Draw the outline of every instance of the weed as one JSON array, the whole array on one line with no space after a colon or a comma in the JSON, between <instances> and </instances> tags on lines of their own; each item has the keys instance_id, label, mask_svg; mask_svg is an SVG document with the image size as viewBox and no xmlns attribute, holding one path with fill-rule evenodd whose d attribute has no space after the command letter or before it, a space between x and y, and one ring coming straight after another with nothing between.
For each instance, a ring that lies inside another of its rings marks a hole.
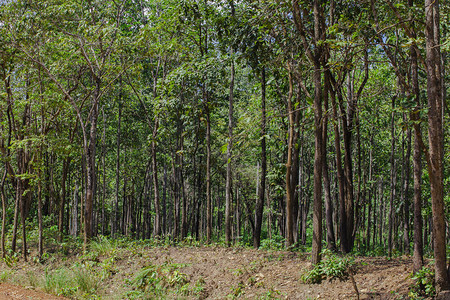
<instances>
[{"instance_id":1,"label":"weed","mask_svg":"<svg viewBox=\"0 0 450 300\"><path fill-rule=\"evenodd\" d=\"M434 278L435 276L433 268L423 266L416 274L412 275L412 279L415 281L414 285L410 287L409 294L410 299L421 299L421 297L434 297L436 292L435 287L435 283Z\"/></svg>"},{"instance_id":2,"label":"weed","mask_svg":"<svg viewBox=\"0 0 450 300\"><path fill-rule=\"evenodd\" d=\"M0 274L0 282L6 282L11 276L12 275L10 271L2 271Z\"/></svg>"},{"instance_id":3,"label":"weed","mask_svg":"<svg viewBox=\"0 0 450 300\"><path fill-rule=\"evenodd\" d=\"M241 282L236 286L230 287L231 293L227 295L227 298L235 299L235 298L239 297L244 293L245 285Z\"/></svg>"},{"instance_id":4,"label":"weed","mask_svg":"<svg viewBox=\"0 0 450 300\"><path fill-rule=\"evenodd\" d=\"M244 274L244 270L240 268L236 268L238 269L231 270L234 276L239 276Z\"/></svg>"},{"instance_id":5,"label":"weed","mask_svg":"<svg viewBox=\"0 0 450 300\"><path fill-rule=\"evenodd\" d=\"M106 259L99 265L101 270L101 279L106 279L108 278L118 272L114 265L115 261L115 257L111 257Z\"/></svg>"},{"instance_id":6,"label":"weed","mask_svg":"<svg viewBox=\"0 0 450 300\"><path fill-rule=\"evenodd\" d=\"M205 282L203 278L199 278L195 283L192 289L191 288L191 293L194 295L200 295L204 292L205 288L204 287Z\"/></svg>"},{"instance_id":7,"label":"weed","mask_svg":"<svg viewBox=\"0 0 450 300\"><path fill-rule=\"evenodd\" d=\"M74 280L80 290L85 293L90 294L95 294L98 289L99 285L99 282L95 275L85 266L79 266L75 268L74 268L73 272L74 276Z\"/></svg>"},{"instance_id":8,"label":"weed","mask_svg":"<svg viewBox=\"0 0 450 300\"><path fill-rule=\"evenodd\" d=\"M96 252L100 255L109 255L116 250L117 245L116 244L113 239L111 240L104 236L99 236L99 237L91 242L90 247L91 250Z\"/></svg>"},{"instance_id":9,"label":"weed","mask_svg":"<svg viewBox=\"0 0 450 300\"><path fill-rule=\"evenodd\" d=\"M149 295L155 297L162 297L168 293L171 288L176 290L181 289L186 289L185 285L189 283L188 276L185 274L180 272L178 269L184 266L180 264L166 263L159 266L151 265L143 268L140 272L134 279L130 281L131 286L141 292L145 295Z\"/></svg>"},{"instance_id":10,"label":"weed","mask_svg":"<svg viewBox=\"0 0 450 300\"><path fill-rule=\"evenodd\" d=\"M15 267L19 259L19 254L17 253L12 253L9 255L5 255L5 258L4 256L3 260L8 267L11 268Z\"/></svg>"},{"instance_id":11,"label":"weed","mask_svg":"<svg viewBox=\"0 0 450 300\"><path fill-rule=\"evenodd\" d=\"M342 257L338 256L327 249L321 252L323 257L322 261L315 265L313 269L302 274L301 279L304 283L321 283L324 279L333 280L338 279L342 281L347 280L350 274L349 273L355 264L354 259L347 256Z\"/></svg>"},{"instance_id":12,"label":"weed","mask_svg":"<svg viewBox=\"0 0 450 300\"><path fill-rule=\"evenodd\" d=\"M46 268L44 276L44 285L43 287L46 292L51 293L57 295L64 296L68 297L74 295L77 289L73 280L73 277L69 269L61 269L50 272Z\"/></svg>"},{"instance_id":13,"label":"weed","mask_svg":"<svg viewBox=\"0 0 450 300\"><path fill-rule=\"evenodd\" d=\"M280 299L282 295L282 293L281 292L277 290L272 287L265 293L266 294L261 295L260 299L268 299L266 300L273 299Z\"/></svg>"},{"instance_id":14,"label":"weed","mask_svg":"<svg viewBox=\"0 0 450 300\"><path fill-rule=\"evenodd\" d=\"M32 271L27 271L26 274L27 279L28 277L28 281L30 285L30 286L35 287L39 286L39 281L37 277L36 278L36 273Z\"/></svg>"},{"instance_id":15,"label":"weed","mask_svg":"<svg viewBox=\"0 0 450 300\"><path fill-rule=\"evenodd\" d=\"M285 239L281 236L276 235L271 238L273 239L265 239L261 241L260 249L269 250L280 250L284 248L284 245Z\"/></svg>"}]
</instances>

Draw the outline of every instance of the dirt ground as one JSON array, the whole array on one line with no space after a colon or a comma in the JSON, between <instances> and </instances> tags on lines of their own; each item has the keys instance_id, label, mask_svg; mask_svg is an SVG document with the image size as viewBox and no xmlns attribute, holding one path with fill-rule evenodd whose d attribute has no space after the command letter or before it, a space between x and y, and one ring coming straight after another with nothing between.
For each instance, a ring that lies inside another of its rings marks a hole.
<instances>
[{"instance_id":1,"label":"dirt ground","mask_svg":"<svg viewBox=\"0 0 450 300\"><path fill-rule=\"evenodd\" d=\"M0 283L0 300L15 299L26 300L30 299L41 300L61 300L65 298L47 294L42 292L13 285L6 283Z\"/></svg>"},{"instance_id":2,"label":"dirt ground","mask_svg":"<svg viewBox=\"0 0 450 300\"><path fill-rule=\"evenodd\" d=\"M220 299L233 298L233 294L243 299L259 299L263 298L288 299L357 299L357 295L351 280L343 281L325 281L320 284L303 284L300 280L301 274L311 266L307 255L295 252L255 250L244 248L213 247L169 247L147 248L141 251L124 251L117 255L114 271L108 279L102 281L98 293L101 299L126 299L125 292L131 288L125 283L134 277L145 266L169 263L183 264L179 271L185 274L190 282L196 282L201 281L204 287L202 293L192 298L201 299ZM410 276L412 269L412 263L409 257L394 258L389 260L383 257L367 258L356 258L357 268L354 278L361 299L406 299L408 294L408 288L412 283ZM2 283L0 287L0 299L65 299L61 297L50 296L37 291ZM79 258L74 256L60 260L56 259L44 265L30 262L26 265L17 266L15 272L19 275L22 269L30 270L36 274L44 274L45 269L55 269L65 266L73 265ZM107 256L98 257L98 263L107 260ZM26 282L19 282L19 284L26 286ZM6 267L0 263L0 268Z\"/></svg>"}]
</instances>

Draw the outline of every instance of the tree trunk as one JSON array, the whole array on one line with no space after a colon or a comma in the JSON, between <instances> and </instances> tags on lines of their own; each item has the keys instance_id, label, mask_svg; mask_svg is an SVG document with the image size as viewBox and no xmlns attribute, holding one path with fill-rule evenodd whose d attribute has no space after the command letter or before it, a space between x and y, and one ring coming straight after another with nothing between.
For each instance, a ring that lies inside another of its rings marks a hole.
<instances>
[{"instance_id":1,"label":"tree trunk","mask_svg":"<svg viewBox=\"0 0 450 300\"><path fill-rule=\"evenodd\" d=\"M70 158L68 157L64 159L63 164L62 176L61 185L61 197L59 210L58 223L59 234L58 239L61 243L62 239L64 226L64 212L65 208L66 192L66 184L68 171L70 162Z\"/></svg>"},{"instance_id":2,"label":"tree trunk","mask_svg":"<svg viewBox=\"0 0 450 300\"><path fill-rule=\"evenodd\" d=\"M18 230L19 208L20 202L20 196L22 193L22 181L17 178L16 186L15 205L14 215L13 228L13 233L11 245L12 252L16 252L17 230Z\"/></svg>"},{"instance_id":3,"label":"tree trunk","mask_svg":"<svg viewBox=\"0 0 450 300\"><path fill-rule=\"evenodd\" d=\"M208 245L211 241L212 233L212 213L211 190L211 130L210 111L209 104L205 104L206 114L206 139L207 143L206 170L206 202L207 206L206 217L206 229L207 241ZM231 239L231 227L226 225L226 236ZM205 91L205 96L207 93ZM227 215L225 217L227 220Z\"/></svg>"},{"instance_id":4,"label":"tree trunk","mask_svg":"<svg viewBox=\"0 0 450 300\"><path fill-rule=\"evenodd\" d=\"M396 195L396 177L395 154L396 141L395 132L395 101L396 97L393 97L392 100L391 126L391 152L390 163L391 167L390 174L390 200L389 217L388 240L388 256L391 257L393 249L393 230L395 213L394 202Z\"/></svg>"},{"instance_id":5,"label":"tree trunk","mask_svg":"<svg viewBox=\"0 0 450 300\"><path fill-rule=\"evenodd\" d=\"M156 152L157 152L156 145L156 141L159 123L158 116L155 116L153 132L152 137L151 147L152 159L153 183L154 195L155 217L154 221L153 236L159 238L161 235L161 220L159 192L158 173L157 161Z\"/></svg>"},{"instance_id":6,"label":"tree trunk","mask_svg":"<svg viewBox=\"0 0 450 300\"><path fill-rule=\"evenodd\" d=\"M93 199L95 192L95 182L96 176L95 172L96 144L97 119L98 115L98 105L94 103L93 109L91 115L90 128L89 143L86 155L86 169L87 173L86 192L85 204L84 233L84 250L86 250L86 246L90 241L92 237L93 229L92 223L93 217ZM96 100L99 95L100 91L99 82L94 96Z\"/></svg>"},{"instance_id":7,"label":"tree trunk","mask_svg":"<svg viewBox=\"0 0 450 300\"><path fill-rule=\"evenodd\" d=\"M440 41L439 0L425 0L426 30L425 29L426 49L427 94L428 100L428 115L429 153L429 166L428 164L431 193L434 247L436 291L438 293L449 288L446 260L446 233L444 207L443 182L443 157L444 153L443 140L443 111L442 74L440 50Z\"/></svg>"},{"instance_id":8,"label":"tree trunk","mask_svg":"<svg viewBox=\"0 0 450 300\"><path fill-rule=\"evenodd\" d=\"M328 103L330 87L330 81L329 83L328 73L324 73L325 80L324 103L325 112L326 113L323 118L322 131L323 153L323 177L325 200L326 226L327 228L327 245L330 250L335 251L336 247L335 235L333 225L333 207L331 197L331 189L330 180L328 172L327 153L328 124Z\"/></svg>"},{"instance_id":9,"label":"tree trunk","mask_svg":"<svg viewBox=\"0 0 450 300\"><path fill-rule=\"evenodd\" d=\"M260 181L256 183L259 184L258 196L255 211L255 231L253 235L253 246L258 249L260 245L261 235L261 231L263 219L264 203L264 198L266 187L266 174L267 170L266 149L266 87L265 68L263 65L261 73L261 137L261 168Z\"/></svg>"},{"instance_id":10,"label":"tree trunk","mask_svg":"<svg viewBox=\"0 0 450 300\"><path fill-rule=\"evenodd\" d=\"M322 242L322 178L324 151L324 146L322 136L323 127L322 124L322 80L321 81L322 73L320 59L324 53L322 46L316 45L317 48L314 57L314 70L313 74L314 90L314 126L315 144L314 167L314 189L313 220L313 230L312 249L311 260L312 264L316 264L320 262L321 258ZM324 21L322 8L318 0L315 0L313 5L314 9L314 39L316 43L324 39L325 30L324 25Z\"/></svg>"},{"instance_id":11,"label":"tree trunk","mask_svg":"<svg viewBox=\"0 0 450 300\"><path fill-rule=\"evenodd\" d=\"M230 51L231 61L231 70L229 92L229 101L228 124L228 133L227 156L226 178L225 219L225 243L230 247L231 241L230 231L231 227L231 222L230 217L231 217L232 193L232 155L233 133L234 122L233 121L233 104L235 72L234 63L234 52L232 46ZM232 4L232 17L234 17L234 7Z\"/></svg>"},{"instance_id":12,"label":"tree trunk","mask_svg":"<svg viewBox=\"0 0 450 300\"><path fill-rule=\"evenodd\" d=\"M404 234L403 238L405 254L410 254L410 240L409 236L410 228L409 224L410 222L410 203L409 196L410 174L410 167L411 145L411 129L409 128L407 132L407 146L406 153L403 165L404 171L403 187L402 192L403 190L403 196L404 218L403 217L404 225ZM405 118L406 120L406 115Z\"/></svg>"},{"instance_id":13,"label":"tree trunk","mask_svg":"<svg viewBox=\"0 0 450 300\"><path fill-rule=\"evenodd\" d=\"M122 105L121 101L119 101L118 106L119 106L118 121L117 129L116 148L116 179L115 190L114 213L114 222L112 222L112 235L114 236L118 233L119 229L119 223L120 225L119 218L120 220L119 211L119 198L120 176L120 149L121 127L121 121L122 109ZM121 100L121 97L119 97L119 100Z\"/></svg>"},{"instance_id":14,"label":"tree trunk","mask_svg":"<svg viewBox=\"0 0 450 300\"><path fill-rule=\"evenodd\" d=\"M6 167L3 175L0 187L2 206L2 223L1 240L1 244L2 258L5 258L6 253L5 251L5 247L6 221L6 198L4 188L7 172Z\"/></svg>"},{"instance_id":15,"label":"tree trunk","mask_svg":"<svg viewBox=\"0 0 450 300\"><path fill-rule=\"evenodd\" d=\"M294 143L294 115L292 102L293 96L293 80L292 76L291 67L288 63L289 81L289 93L287 101L288 107L289 130L288 137L288 148L286 168L286 180L285 178L286 189L286 247L291 247L294 243L294 238L293 234L294 230L293 208L294 196L294 189L292 186L291 174L292 170L292 158Z\"/></svg>"},{"instance_id":16,"label":"tree trunk","mask_svg":"<svg viewBox=\"0 0 450 300\"><path fill-rule=\"evenodd\" d=\"M103 123L103 127L102 148L102 157L103 179L102 194L101 215L101 234L105 236L106 226L105 220L106 218L105 210L106 190L106 119L103 107L102 106ZM144 183L145 185L145 181L144 179Z\"/></svg>"},{"instance_id":17,"label":"tree trunk","mask_svg":"<svg viewBox=\"0 0 450 300\"><path fill-rule=\"evenodd\" d=\"M422 201L421 197L422 175L422 159L420 143L421 137L421 130L419 122L419 111L421 107L420 98L420 90L418 78L418 64L416 48L411 46L410 50L412 87L416 105L410 115L410 119L414 122L414 135L413 170L414 194L413 198L414 206L414 236L413 265L413 272L416 273L423 267L423 239L422 230L423 226L422 213Z\"/></svg>"}]
</instances>

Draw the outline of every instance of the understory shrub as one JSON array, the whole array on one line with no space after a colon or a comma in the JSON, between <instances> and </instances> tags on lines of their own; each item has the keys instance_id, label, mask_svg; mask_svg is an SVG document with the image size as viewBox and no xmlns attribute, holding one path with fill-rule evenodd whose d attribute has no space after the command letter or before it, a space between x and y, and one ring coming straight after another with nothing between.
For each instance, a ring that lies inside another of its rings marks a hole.
<instances>
[{"instance_id":1,"label":"understory shrub","mask_svg":"<svg viewBox=\"0 0 450 300\"><path fill-rule=\"evenodd\" d=\"M409 294L410 299L422 299L422 297L434 297L436 293L435 286L435 274L434 269L426 266L425 266L416 273L412 275L412 279L414 280L414 284L410 287Z\"/></svg>"},{"instance_id":2,"label":"understory shrub","mask_svg":"<svg viewBox=\"0 0 450 300\"><path fill-rule=\"evenodd\" d=\"M337 279L344 281L349 278L350 273L354 271L355 262L353 257L345 256L339 256L327 249L322 251L322 260L317 264L310 270L305 272L301 276L301 280L305 283L312 284L321 283L322 281L327 279L331 281Z\"/></svg>"}]
</instances>

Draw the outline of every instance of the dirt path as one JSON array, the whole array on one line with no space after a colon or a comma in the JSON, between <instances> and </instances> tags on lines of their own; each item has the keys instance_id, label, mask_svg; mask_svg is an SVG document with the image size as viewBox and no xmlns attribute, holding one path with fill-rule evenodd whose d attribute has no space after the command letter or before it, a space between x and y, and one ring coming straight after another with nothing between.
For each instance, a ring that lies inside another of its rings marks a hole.
<instances>
[{"instance_id":1,"label":"dirt path","mask_svg":"<svg viewBox=\"0 0 450 300\"><path fill-rule=\"evenodd\" d=\"M47 294L42 292L24 288L16 286L6 283L0 283L0 300L16 299L25 300L33 299L34 300L62 300L67 298L65 298Z\"/></svg>"}]
</instances>

